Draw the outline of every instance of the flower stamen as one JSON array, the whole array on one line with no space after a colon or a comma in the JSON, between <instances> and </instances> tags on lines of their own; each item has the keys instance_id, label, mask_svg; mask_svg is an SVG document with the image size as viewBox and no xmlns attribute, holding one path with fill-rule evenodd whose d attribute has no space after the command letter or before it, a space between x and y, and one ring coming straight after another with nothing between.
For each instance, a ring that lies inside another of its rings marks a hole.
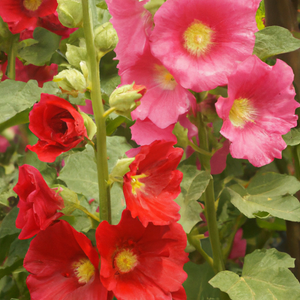
<instances>
[{"instance_id":1,"label":"flower stamen","mask_svg":"<svg viewBox=\"0 0 300 300\"><path fill-rule=\"evenodd\" d=\"M138 180L140 178L144 178L148 176L144 174L140 174L140 175L131 176L131 184L132 188L132 192L135 196L137 193L137 189L139 189L144 186L146 185Z\"/></svg>"},{"instance_id":2,"label":"flower stamen","mask_svg":"<svg viewBox=\"0 0 300 300\"><path fill-rule=\"evenodd\" d=\"M169 72L165 67L160 65L156 65L155 67L156 73L156 80L164 90L174 90L177 85L177 83L173 76Z\"/></svg>"},{"instance_id":3,"label":"flower stamen","mask_svg":"<svg viewBox=\"0 0 300 300\"><path fill-rule=\"evenodd\" d=\"M117 254L114 260L115 264L121 273L127 273L134 269L137 266L138 262L137 255L132 252L132 250L126 249L123 250Z\"/></svg>"},{"instance_id":4,"label":"flower stamen","mask_svg":"<svg viewBox=\"0 0 300 300\"><path fill-rule=\"evenodd\" d=\"M213 30L199 21L198 20L194 20L194 21L185 31L183 35L184 43L184 48L192 55L198 57L205 54L209 48L213 43L212 40Z\"/></svg>"},{"instance_id":5,"label":"flower stamen","mask_svg":"<svg viewBox=\"0 0 300 300\"><path fill-rule=\"evenodd\" d=\"M252 122L252 123L256 122L254 120L257 114L256 109L252 107L251 103L248 99L244 98L240 98L235 100L234 101L229 114L229 119L234 126L243 128L247 122Z\"/></svg>"},{"instance_id":6,"label":"flower stamen","mask_svg":"<svg viewBox=\"0 0 300 300\"><path fill-rule=\"evenodd\" d=\"M24 0L23 3L24 7L28 10L32 11L36 11L40 6L42 4L42 0Z\"/></svg>"},{"instance_id":7,"label":"flower stamen","mask_svg":"<svg viewBox=\"0 0 300 300\"><path fill-rule=\"evenodd\" d=\"M73 264L72 266L74 270L74 272L77 278L79 283L86 284L91 278L94 274L95 272L95 268L88 258L83 258L78 261L74 263Z\"/></svg>"}]
</instances>

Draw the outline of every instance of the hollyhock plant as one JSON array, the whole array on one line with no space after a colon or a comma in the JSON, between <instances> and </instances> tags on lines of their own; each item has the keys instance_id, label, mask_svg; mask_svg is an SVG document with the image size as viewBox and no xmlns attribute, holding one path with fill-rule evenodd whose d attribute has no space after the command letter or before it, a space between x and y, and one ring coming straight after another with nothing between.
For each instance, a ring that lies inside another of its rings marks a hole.
<instances>
[{"instance_id":1,"label":"hollyhock plant","mask_svg":"<svg viewBox=\"0 0 300 300\"><path fill-rule=\"evenodd\" d=\"M244 257L246 253L247 241L244 239L242 239L243 233L243 229L241 228L239 228L236 233L234 238L231 251L228 257L228 259L234 260L238 260L240 258Z\"/></svg>"},{"instance_id":2,"label":"hollyhock plant","mask_svg":"<svg viewBox=\"0 0 300 300\"><path fill-rule=\"evenodd\" d=\"M182 173L176 169L181 159L183 153L182 149L173 147L174 142L158 141L151 143L153 144L141 146L140 151L136 156L134 161L129 166L130 170L124 177L123 191L128 210L131 212L133 218L138 217L143 225L147 226L148 222L152 222L156 225L164 225L178 221L180 217L179 212L180 206L173 200L181 193L180 184L182 180Z\"/></svg>"},{"instance_id":3,"label":"hollyhock plant","mask_svg":"<svg viewBox=\"0 0 300 300\"><path fill-rule=\"evenodd\" d=\"M64 208L63 200L56 191L50 189L38 170L32 166L26 164L19 167L19 177L18 182L13 189L18 195L20 200L18 204L19 212L16 222L16 227L22 229L18 239L26 239L30 238L42 230L44 230L55 220L62 216L64 214L56 211Z\"/></svg>"},{"instance_id":4,"label":"hollyhock plant","mask_svg":"<svg viewBox=\"0 0 300 300\"><path fill-rule=\"evenodd\" d=\"M37 235L31 243L24 260L24 266L27 271L31 273L28 277L26 281L32 300L48 300L52 299L59 300L78 300L82 299L93 300L105 300L112 299L111 295L103 286L100 280L98 267L99 263L99 257L96 249L92 246L91 242L83 233L79 233L74 229L65 221L61 220Z\"/></svg>"},{"instance_id":5,"label":"hollyhock plant","mask_svg":"<svg viewBox=\"0 0 300 300\"><path fill-rule=\"evenodd\" d=\"M27 28L33 28L37 27L38 18L46 16L52 14L56 11L57 5L57 0L22 0L24 1L16 0L1 0L0 15L4 21L8 23L10 31L14 34L19 33Z\"/></svg>"},{"instance_id":6,"label":"hollyhock plant","mask_svg":"<svg viewBox=\"0 0 300 300\"><path fill-rule=\"evenodd\" d=\"M128 299L133 300L144 300L148 299L171 300L173 292L182 291L182 284L187 276L183 270L183 266L188 260L187 255L184 251L186 244L186 236L181 226L177 223L173 223L163 226L156 226L151 223L145 228L137 218L132 218L129 210L124 210L119 225L110 225L108 222L104 221L99 225L96 231L96 237L97 247L101 256L101 262L100 277L103 284L109 291L113 291L117 299L122 300ZM182 293L182 299L184 299L184 293Z\"/></svg>"},{"instance_id":7,"label":"hollyhock plant","mask_svg":"<svg viewBox=\"0 0 300 300\"><path fill-rule=\"evenodd\" d=\"M232 157L237 158L248 159L250 163L257 167L265 165L273 161L274 158L281 158L281 151L286 148L286 144L281 136L286 133L293 127L297 125L297 117L294 110L300 105L294 100L295 92L292 84L294 76L292 69L285 63L281 60L277 60L276 64L272 67L266 64L255 56L251 56L237 67L236 71L228 78L228 98L220 97L216 105L217 112L220 118L224 121L220 133L231 141L230 150Z\"/></svg>"},{"instance_id":8,"label":"hollyhock plant","mask_svg":"<svg viewBox=\"0 0 300 300\"><path fill-rule=\"evenodd\" d=\"M54 162L57 156L75 147L87 137L87 133L82 116L80 114L68 101L53 95L45 94L41 94L41 101L34 105L32 110L29 115L29 122L30 120L29 128L39 139L36 145L26 147L31 151L36 152L40 160L46 162Z\"/></svg>"},{"instance_id":9,"label":"hollyhock plant","mask_svg":"<svg viewBox=\"0 0 300 300\"><path fill-rule=\"evenodd\" d=\"M171 73L179 84L186 88L191 89L197 92L206 91L227 83L227 77L236 66L237 62L242 61L252 54L255 41L255 37L254 33L258 30L256 24L255 18L257 9L261 0L243 0L239 1L229 0L220 1L216 0L192 0L188 1L180 0L175 0L171 1L167 1L159 8L154 17L155 27L150 37L151 43L151 50L154 56L158 58Z\"/></svg>"}]
</instances>

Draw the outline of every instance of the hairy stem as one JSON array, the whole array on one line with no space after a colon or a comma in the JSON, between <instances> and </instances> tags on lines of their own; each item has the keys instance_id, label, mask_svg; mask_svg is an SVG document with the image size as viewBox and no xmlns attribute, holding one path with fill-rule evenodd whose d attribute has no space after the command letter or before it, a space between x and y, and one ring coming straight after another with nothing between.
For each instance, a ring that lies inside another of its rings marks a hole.
<instances>
[{"instance_id":1,"label":"hairy stem","mask_svg":"<svg viewBox=\"0 0 300 300\"><path fill-rule=\"evenodd\" d=\"M97 164L98 181L99 191L99 204L100 219L101 221L105 220L111 223L110 188L107 183L108 179L108 165L107 160L106 137L106 129L105 118L103 117L104 111L102 100L100 84L100 77L99 62L94 44L94 37L91 10L96 11L96 7L90 7L89 5L91 2L87 0L82 0L84 36L85 35L87 51L89 75L92 83L91 92L91 97L95 120L97 128L96 158Z\"/></svg>"}]
</instances>

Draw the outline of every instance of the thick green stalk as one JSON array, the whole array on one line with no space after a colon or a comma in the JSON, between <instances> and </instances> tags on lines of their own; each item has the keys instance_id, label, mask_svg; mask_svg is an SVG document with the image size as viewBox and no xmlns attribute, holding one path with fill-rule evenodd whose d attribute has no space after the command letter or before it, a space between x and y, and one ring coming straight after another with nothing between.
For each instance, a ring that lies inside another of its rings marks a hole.
<instances>
[{"instance_id":1,"label":"thick green stalk","mask_svg":"<svg viewBox=\"0 0 300 300\"><path fill-rule=\"evenodd\" d=\"M100 77L99 62L94 44L94 37L91 13L91 9L96 11L96 7L89 7L89 0L82 0L84 36L85 35L87 51L89 75L92 84L91 91L91 97L95 120L97 128L97 134L96 155L99 191L99 205L100 219L101 221L105 220L111 223L110 188L107 183L109 174L108 173L107 153L106 144L106 128L105 119L103 116L104 110L102 102L100 83Z\"/></svg>"},{"instance_id":2,"label":"thick green stalk","mask_svg":"<svg viewBox=\"0 0 300 300\"><path fill-rule=\"evenodd\" d=\"M203 196L205 200L205 209L207 222L208 226L209 234L213 255L213 263L215 271L218 272L225 270L222 251L219 236L219 231L217 226L216 211L215 207L214 184L212 177ZM209 147L206 126L203 121L201 113L198 113L197 117L198 125L198 129L199 143L201 148L209 153ZM205 170L210 173L210 157L199 153L198 156L200 160L201 166Z\"/></svg>"},{"instance_id":3,"label":"thick green stalk","mask_svg":"<svg viewBox=\"0 0 300 300\"><path fill-rule=\"evenodd\" d=\"M19 38L19 34L13 36L10 42L10 46L8 56L8 67L7 76L11 79L15 79L16 74L15 72L15 68L17 52L17 45Z\"/></svg>"}]
</instances>

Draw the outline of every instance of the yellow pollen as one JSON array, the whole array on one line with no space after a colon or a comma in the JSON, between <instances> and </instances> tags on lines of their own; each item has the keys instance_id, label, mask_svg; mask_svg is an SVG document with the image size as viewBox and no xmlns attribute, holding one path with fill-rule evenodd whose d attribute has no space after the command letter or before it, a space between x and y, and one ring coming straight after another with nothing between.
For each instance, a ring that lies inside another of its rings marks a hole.
<instances>
[{"instance_id":1,"label":"yellow pollen","mask_svg":"<svg viewBox=\"0 0 300 300\"><path fill-rule=\"evenodd\" d=\"M85 283L89 282L89 281L94 274L95 273L95 269L93 265L88 258L84 258L72 264L72 266L74 270L75 275L77 276L79 284L80 283Z\"/></svg>"},{"instance_id":2,"label":"yellow pollen","mask_svg":"<svg viewBox=\"0 0 300 300\"><path fill-rule=\"evenodd\" d=\"M32 11L36 11L40 6L43 0L24 0L23 3L24 7L28 10Z\"/></svg>"},{"instance_id":3,"label":"yellow pollen","mask_svg":"<svg viewBox=\"0 0 300 300\"><path fill-rule=\"evenodd\" d=\"M205 54L210 47L213 43L212 40L213 30L199 21L198 20L194 20L194 21L185 31L183 35L185 49L192 55L198 57Z\"/></svg>"},{"instance_id":4,"label":"yellow pollen","mask_svg":"<svg viewBox=\"0 0 300 300\"><path fill-rule=\"evenodd\" d=\"M169 72L164 66L160 65L155 65L156 76L156 80L159 85L165 90L174 90L177 85L177 83L173 76Z\"/></svg>"},{"instance_id":5,"label":"yellow pollen","mask_svg":"<svg viewBox=\"0 0 300 300\"><path fill-rule=\"evenodd\" d=\"M121 273L127 273L134 269L137 266L138 262L137 255L134 254L131 250L125 249L117 254L114 260L115 263L117 267Z\"/></svg>"},{"instance_id":6,"label":"yellow pollen","mask_svg":"<svg viewBox=\"0 0 300 300\"><path fill-rule=\"evenodd\" d=\"M141 187L145 186L145 184L137 180L140 178L144 178L148 176L144 174L140 174L140 175L131 176L132 193L135 195L137 194L137 191L136 190L141 188Z\"/></svg>"},{"instance_id":7,"label":"yellow pollen","mask_svg":"<svg viewBox=\"0 0 300 300\"><path fill-rule=\"evenodd\" d=\"M248 99L244 98L240 98L242 99L238 99L234 100L234 101L229 114L229 119L234 126L243 128L246 123L249 122L255 122L254 120L256 117L257 113L255 108L251 106L251 102Z\"/></svg>"}]
</instances>

